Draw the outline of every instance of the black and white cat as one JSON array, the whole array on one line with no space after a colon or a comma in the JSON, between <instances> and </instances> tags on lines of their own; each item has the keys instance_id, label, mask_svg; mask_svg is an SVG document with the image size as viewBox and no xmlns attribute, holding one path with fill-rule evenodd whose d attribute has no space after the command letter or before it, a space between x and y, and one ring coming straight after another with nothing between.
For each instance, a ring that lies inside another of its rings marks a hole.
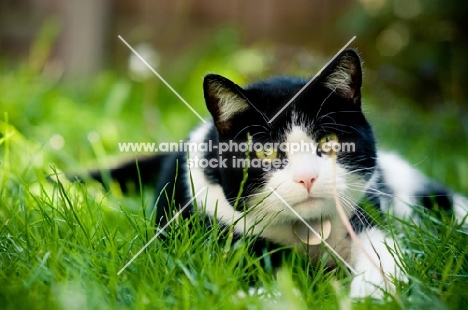
<instances>
[{"instance_id":1,"label":"black and white cat","mask_svg":"<svg viewBox=\"0 0 468 310\"><path fill-rule=\"evenodd\" d=\"M347 261L356 274L351 286L351 297L381 297L388 288L381 272L401 280L407 279L391 252L395 242L378 227L374 227L361 207L364 200L383 213L391 212L401 217L412 216L412 205L430 207L434 202L463 221L468 209L468 200L434 184L396 155L377 152L372 130L361 109L361 91L362 75L360 58L353 49L340 53L282 112L281 109L308 83L307 78L277 77L254 83L242 88L224 77L212 74L206 76L203 83L205 102L213 119L193 130L188 139L191 145L210 145L209 149L194 148L190 151L159 155L139 161L140 176L144 182L155 182L157 195L163 192L157 204L156 219L157 225L165 225L175 213L167 208L173 204L180 209L192 201L196 193L203 192L182 213L183 218L190 216L195 205L225 226L233 225L234 232L239 238L246 234L258 236L256 247L268 246L293 247L316 260L324 241ZM382 270L375 268L363 251L353 243L337 212L334 191L335 187L340 201L365 250ZM138 180L138 175L133 162L109 172L123 187L129 179ZM349 150L324 148L332 144L354 146ZM260 146L248 151L234 147L243 143ZM247 159L251 166L239 165L238 159ZM308 145L308 149L275 146ZM198 164L202 159L212 164L202 168ZM310 231L309 226L320 232L321 239ZM93 173L95 178L100 179L100 173ZM329 264L334 266L334 260L330 259Z\"/></svg>"}]
</instances>

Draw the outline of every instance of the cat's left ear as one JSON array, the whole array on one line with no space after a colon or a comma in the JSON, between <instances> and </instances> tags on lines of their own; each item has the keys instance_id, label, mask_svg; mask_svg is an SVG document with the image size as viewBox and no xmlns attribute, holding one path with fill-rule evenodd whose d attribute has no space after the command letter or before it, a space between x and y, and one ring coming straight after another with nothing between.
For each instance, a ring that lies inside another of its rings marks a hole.
<instances>
[{"instance_id":1,"label":"cat's left ear","mask_svg":"<svg viewBox=\"0 0 468 310\"><path fill-rule=\"evenodd\" d=\"M214 123L219 133L222 134L229 132L232 123L232 119L236 116L250 108L251 107L242 93L242 88L228 79L216 74L209 74L205 76L203 86L205 99L207 107L211 114L214 120Z\"/></svg>"},{"instance_id":2,"label":"cat's left ear","mask_svg":"<svg viewBox=\"0 0 468 310\"><path fill-rule=\"evenodd\" d=\"M322 84L327 88L335 92L345 99L353 101L353 104L360 105L361 94L362 76L361 62L360 58L355 50L349 49L351 50L346 50L339 54L333 62L322 71L321 76L323 77Z\"/></svg>"}]
</instances>

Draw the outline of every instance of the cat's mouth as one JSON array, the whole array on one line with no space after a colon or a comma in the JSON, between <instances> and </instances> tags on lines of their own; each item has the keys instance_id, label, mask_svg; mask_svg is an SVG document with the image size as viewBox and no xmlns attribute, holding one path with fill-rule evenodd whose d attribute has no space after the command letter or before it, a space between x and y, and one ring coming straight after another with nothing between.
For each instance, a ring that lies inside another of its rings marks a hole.
<instances>
[{"instance_id":1,"label":"cat's mouth","mask_svg":"<svg viewBox=\"0 0 468 310\"><path fill-rule=\"evenodd\" d=\"M300 206L302 207L304 205L312 205L317 203L322 202L326 199L322 197L310 196L309 196L297 202L293 203L294 206Z\"/></svg>"},{"instance_id":2,"label":"cat's mouth","mask_svg":"<svg viewBox=\"0 0 468 310\"><path fill-rule=\"evenodd\" d=\"M304 201L316 201L325 199L322 197L314 196L310 196L306 198L305 197Z\"/></svg>"}]
</instances>

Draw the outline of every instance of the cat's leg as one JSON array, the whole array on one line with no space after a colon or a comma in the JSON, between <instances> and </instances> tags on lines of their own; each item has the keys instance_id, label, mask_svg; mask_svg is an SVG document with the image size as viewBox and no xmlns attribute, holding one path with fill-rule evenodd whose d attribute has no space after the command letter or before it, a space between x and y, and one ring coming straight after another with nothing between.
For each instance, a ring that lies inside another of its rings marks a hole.
<instances>
[{"instance_id":1,"label":"cat's leg","mask_svg":"<svg viewBox=\"0 0 468 310\"><path fill-rule=\"evenodd\" d=\"M418 219L418 213L413 211L424 209L431 210L435 209L446 214L453 214L459 223L463 223L463 228L468 228L468 220L464 220L468 215L468 198L453 192L447 188L427 178L419 171L395 154L382 152L379 152L378 157L379 165L381 169L383 179L380 184L385 186L380 191L384 193L381 197L380 205L384 212L389 212L402 219L411 217L417 221Z\"/></svg>"},{"instance_id":2,"label":"cat's leg","mask_svg":"<svg viewBox=\"0 0 468 310\"><path fill-rule=\"evenodd\" d=\"M456 193L453 197L453 211L455 215L455 216L460 223L463 223L463 228L467 230L468 230L468 198L465 197L457 194Z\"/></svg>"},{"instance_id":3,"label":"cat's leg","mask_svg":"<svg viewBox=\"0 0 468 310\"><path fill-rule=\"evenodd\" d=\"M388 237L384 232L379 229L374 227L365 229L357 235L358 236L365 251L354 243L351 252L352 265L357 274L351 284L351 289L350 293L351 297L356 298L372 297L382 299L385 291L392 293L394 290L394 286L391 282L393 278L405 281L406 277L398 265L400 265L396 260L398 259L397 255L391 253L395 248L395 244L392 238ZM389 280L387 282L382 275L382 271ZM372 263L364 251L372 258ZM376 264L380 269L375 266Z\"/></svg>"}]
</instances>

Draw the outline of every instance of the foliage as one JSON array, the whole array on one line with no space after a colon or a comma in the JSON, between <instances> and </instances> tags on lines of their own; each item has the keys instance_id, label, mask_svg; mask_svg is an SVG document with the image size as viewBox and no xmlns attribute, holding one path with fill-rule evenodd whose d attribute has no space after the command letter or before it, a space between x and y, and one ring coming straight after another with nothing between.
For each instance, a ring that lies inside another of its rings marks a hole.
<instances>
[{"instance_id":1,"label":"foliage","mask_svg":"<svg viewBox=\"0 0 468 310\"><path fill-rule=\"evenodd\" d=\"M389 88L398 96L409 98L418 106L423 107L430 105L453 104L466 107L467 91L465 77L468 73L468 64L465 56L468 51L468 44L465 38L465 32L468 27L466 16L468 12L468 2L461 0L361 0L340 19L339 27L341 31L350 35L356 35L360 50L365 59L369 69L367 77L370 83L378 85L376 89Z\"/></svg>"}]
</instances>

